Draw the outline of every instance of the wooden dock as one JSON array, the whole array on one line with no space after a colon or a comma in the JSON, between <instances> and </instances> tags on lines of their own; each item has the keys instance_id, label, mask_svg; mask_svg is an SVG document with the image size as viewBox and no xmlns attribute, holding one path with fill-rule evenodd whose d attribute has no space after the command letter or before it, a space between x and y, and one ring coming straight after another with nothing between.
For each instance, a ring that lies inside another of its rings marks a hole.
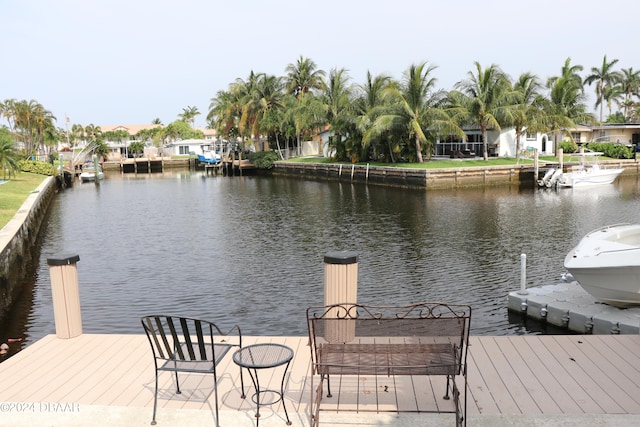
<instances>
[{"instance_id":1,"label":"wooden dock","mask_svg":"<svg viewBox=\"0 0 640 427\"><path fill-rule=\"evenodd\" d=\"M640 335L542 335L538 336L473 336L470 341L469 358L468 425L549 425L550 420L565 420L564 425L589 425L590 420L600 420L599 425L640 425ZM60 339L53 335L46 336L0 364L0 412L0 425L149 425L153 405L154 371L150 347L145 335L118 335L84 334L73 339ZM320 425L453 425L453 415L424 414L425 406L443 404L441 384L418 377L408 381L387 377L361 378L358 385L352 378L332 379L332 385L340 388L341 396L350 397L333 403L334 407L359 405L360 414L322 412ZM206 422L214 426L213 378L194 374L183 377L183 394L175 395L172 375L164 372L161 376L157 418L159 426ZM278 342L289 346L296 352L286 380L285 402L294 426L309 426L310 355L306 337L244 337L244 345L260 342ZM221 424L228 426L256 425L252 400L240 398L239 369L227 355L220 368ZM267 427L272 425L285 426L282 404L261 409L260 425ZM264 372L261 382L269 382L268 388L278 388L281 377L276 370ZM377 410L396 408L417 412L413 414L376 414ZM322 408L330 408L331 402L325 396Z\"/></svg>"}]
</instances>

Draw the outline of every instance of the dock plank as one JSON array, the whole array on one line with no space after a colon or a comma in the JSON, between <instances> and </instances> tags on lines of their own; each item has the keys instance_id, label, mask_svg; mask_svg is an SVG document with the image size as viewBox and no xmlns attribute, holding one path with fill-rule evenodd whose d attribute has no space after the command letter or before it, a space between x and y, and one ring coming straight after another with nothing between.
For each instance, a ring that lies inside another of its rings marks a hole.
<instances>
[{"instance_id":1,"label":"dock plank","mask_svg":"<svg viewBox=\"0 0 640 427\"><path fill-rule=\"evenodd\" d=\"M468 357L469 381L468 415L496 414L533 416L543 414L640 414L640 336L567 335L562 336L471 337ZM85 405L145 408L150 419L153 405L154 376L153 361L146 335L117 335L85 334L72 339L59 339L53 335L45 337L0 364L0 376L3 380L0 402L70 402ZM428 412L452 403L442 400L446 378L366 376L366 382L355 376L332 376L333 398L323 398L322 410L356 409L361 412L401 409ZM285 399L291 420L307 420L310 394L310 354L307 337L246 337L244 345L260 342L279 342L294 349L294 357L285 381ZM169 408L190 409L213 412L213 378L209 375L181 375L183 395L176 395L173 375L161 372L157 419L163 419L163 411ZM229 352L220 366L219 386L221 410L244 412L250 421L256 411L252 400L240 398L240 373ZM282 376L275 370L260 377L265 387L279 389ZM282 404L264 408L264 415L282 418ZM249 376L245 375L247 392L252 393Z\"/></svg>"}]
</instances>

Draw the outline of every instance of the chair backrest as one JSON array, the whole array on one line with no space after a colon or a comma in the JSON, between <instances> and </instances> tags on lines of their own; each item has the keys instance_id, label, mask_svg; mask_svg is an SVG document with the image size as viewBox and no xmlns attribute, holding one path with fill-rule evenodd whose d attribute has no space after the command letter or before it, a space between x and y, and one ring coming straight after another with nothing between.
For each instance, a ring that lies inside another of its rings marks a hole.
<instances>
[{"instance_id":1,"label":"chair backrest","mask_svg":"<svg viewBox=\"0 0 640 427\"><path fill-rule=\"evenodd\" d=\"M162 315L153 315L140 318L148 337L155 357L166 360L187 361L209 361L216 360L214 345L214 335L226 335L213 323L203 320L185 317L178 317Z\"/></svg>"}]
</instances>

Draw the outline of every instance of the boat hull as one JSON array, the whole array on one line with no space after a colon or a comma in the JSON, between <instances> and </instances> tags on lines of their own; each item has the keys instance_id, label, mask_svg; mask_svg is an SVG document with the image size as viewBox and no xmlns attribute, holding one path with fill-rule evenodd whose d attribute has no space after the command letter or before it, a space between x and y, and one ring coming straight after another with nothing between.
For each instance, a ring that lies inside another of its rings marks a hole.
<instances>
[{"instance_id":1,"label":"boat hull","mask_svg":"<svg viewBox=\"0 0 640 427\"><path fill-rule=\"evenodd\" d=\"M611 184L623 171L623 169L600 169L596 171L588 171L572 172L564 174L560 182L560 186L565 187L581 187Z\"/></svg>"},{"instance_id":2,"label":"boat hull","mask_svg":"<svg viewBox=\"0 0 640 427\"><path fill-rule=\"evenodd\" d=\"M606 227L594 231L586 235L567 255L564 261L564 266L585 290L596 298L611 305L620 306L640 305L640 225L625 224Z\"/></svg>"}]
</instances>

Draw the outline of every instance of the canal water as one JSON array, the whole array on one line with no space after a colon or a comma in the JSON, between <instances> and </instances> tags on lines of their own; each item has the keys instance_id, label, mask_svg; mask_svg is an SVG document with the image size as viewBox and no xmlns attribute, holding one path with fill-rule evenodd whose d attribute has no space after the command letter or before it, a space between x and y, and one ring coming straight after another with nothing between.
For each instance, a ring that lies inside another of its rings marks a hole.
<instances>
[{"instance_id":1,"label":"canal water","mask_svg":"<svg viewBox=\"0 0 640 427\"><path fill-rule=\"evenodd\" d=\"M47 258L77 255L84 333L143 333L139 320L142 315L172 313L208 319L227 327L238 323L245 334L278 335L306 335L305 307L323 303L323 255L333 251L353 251L359 255L358 300L370 304L402 304L428 300L469 304L473 306L472 335L501 335L557 333L507 311L507 293L520 288L520 254L526 253L528 286L560 283L564 256L587 231L612 223L635 222L640 211L640 191L637 177L622 177L612 185L583 189L521 189L515 186L444 191L426 191L277 177L211 177L198 172L178 171L152 175L109 174L99 183L78 184L55 197L42 238L39 265L34 267L33 278L0 333L2 337L24 337L27 344L55 331Z\"/></svg>"}]
</instances>

